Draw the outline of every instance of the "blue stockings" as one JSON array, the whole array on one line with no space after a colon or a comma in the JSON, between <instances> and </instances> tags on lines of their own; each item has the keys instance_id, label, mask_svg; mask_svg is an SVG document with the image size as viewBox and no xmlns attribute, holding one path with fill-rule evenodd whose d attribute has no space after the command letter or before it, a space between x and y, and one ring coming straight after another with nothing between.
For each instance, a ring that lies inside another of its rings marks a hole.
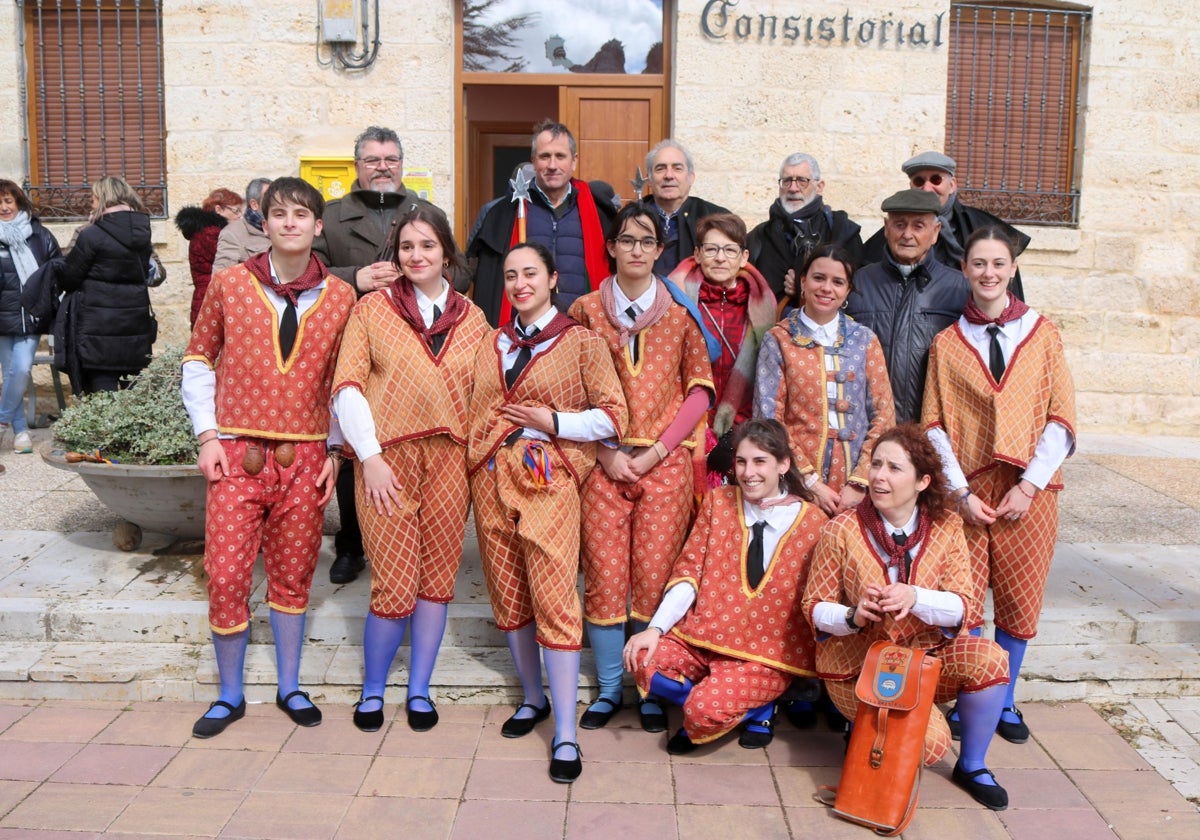
<instances>
[{"instance_id":1,"label":"blue stockings","mask_svg":"<svg viewBox=\"0 0 1200 840\"><path fill-rule=\"evenodd\" d=\"M384 618L368 612L364 632L364 656L365 676L362 691L362 697L384 697L389 672L396 654L401 644L409 622L409 617L394 619ZM363 704L358 708L363 712L377 711L383 707L382 701L372 700Z\"/></svg>"}]
</instances>

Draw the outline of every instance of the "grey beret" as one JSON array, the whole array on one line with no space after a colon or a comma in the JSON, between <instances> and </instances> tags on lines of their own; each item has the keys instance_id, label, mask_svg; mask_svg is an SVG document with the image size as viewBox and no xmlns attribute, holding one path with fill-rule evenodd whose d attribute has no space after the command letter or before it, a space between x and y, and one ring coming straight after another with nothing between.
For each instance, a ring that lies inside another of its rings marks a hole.
<instances>
[{"instance_id":1,"label":"grey beret","mask_svg":"<svg viewBox=\"0 0 1200 840\"><path fill-rule=\"evenodd\" d=\"M893 194L883 201L881 208L885 213L891 212L912 213L928 213L936 215L940 213L941 209L940 199L936 194L928 191L916 189L906 189Z\"/></svg>"},{"instance_id":2,"label":"grey beret","mask_svg":"<svg viewBox=\"0 0 1200 840\"><path fill-rule=\"evenodd\" d=\"M902 164L902 171L907 175L911 175L916 171L924 169L940 169L954 176L957 164L955 160L944 154L934 151L927 151L910 158Z\"/></svg>"}]
</instances>

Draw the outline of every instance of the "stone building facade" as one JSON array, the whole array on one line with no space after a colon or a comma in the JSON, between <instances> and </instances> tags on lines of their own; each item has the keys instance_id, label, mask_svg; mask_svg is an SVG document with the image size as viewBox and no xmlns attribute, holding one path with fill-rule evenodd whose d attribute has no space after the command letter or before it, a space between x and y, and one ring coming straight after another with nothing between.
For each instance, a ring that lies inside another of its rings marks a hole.
<instances>
[{"instance_id":1,"label":"stone building facade","mask_svg":"<svg viewBox=\"0 0 1200 840\"><path fill-rule=\"evenodd\" d=\"M1079 418L1083 430L1200 435L1200 247L1200 20L1187 0L1108 0L1069 4L1050 1L1036 5L1090 11L1081 54L1080 121L1074 134L1078 212L1074 223L1050 226L1018 223L1034 240L1021 262L1028 300L1061 326L1079 393ZM943 148L946 141L950 2L858 0L837 4L805 0L664 0L663 131L687 144L698 162L694 194L729 207L753 225L762 220L775 197L778 162L791 151L807 151L821 160L828 203L851 213L868 235L880 226L879 202L905 183L898 164L918 151ZM469 227L476 204L464 185L475 159L465 128L486 109L492 79L462 73L460 3L442 0L396 6L382 1L378 57L363 71L339 67L318 39L320 4L296 4L283 0L188 2L161 3L162 70L167 217L222 185L240 192L251 176L298 174L301 156L349 155L356 132L372 123L394 126L403 138L406 166L432 172L433 200L451 214L460 233ZM190 294L184 241L166 217L154 222L155 239L172 277L153 293L163 341L184 338ZM19 115L38 94L15 72L30 55L29 9L35 0L0 11L0 58L13 70L0 81L0 109ZM27 129L14 119L0 133L0 174L21 181L29 176ZM65 242L73 225L54 226Z\"/></svg>"}]
</instances>

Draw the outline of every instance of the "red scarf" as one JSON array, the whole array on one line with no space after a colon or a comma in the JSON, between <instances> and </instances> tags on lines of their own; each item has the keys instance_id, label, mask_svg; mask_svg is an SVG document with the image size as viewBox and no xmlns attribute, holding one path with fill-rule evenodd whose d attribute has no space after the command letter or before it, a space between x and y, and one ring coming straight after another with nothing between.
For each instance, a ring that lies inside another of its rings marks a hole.
<instances>
[{"instance_id":1,"label":"red scarf","mask_svg":"<svg viewBox=\"0 0 1200 840\"><path fill-rule=\"evenodd\" d=\"M569 181L576 195L576 203L580 218L586 269L591 290L595 291L610 272L608 264L604 233L596 206L595 200L587 183L574 178ZM512 321L513 313L506 295L501 295L499 323L504 324ZM514 221L509 247L515 246L520 240L520 211Z\"/></svg>"},{"instance_id":2,"label":"red scarf","mask_svg":"<svg viewBox=\"0 0 1200 840\"><path fill-rule=\"evenodd\" d=\"M705 280L700 284L698 298L699 302L714 304L726 302L732 305L744 307L749 300L750 294L749 282L743 277L739 276L735 280L735 286L731 289Z\"/></svg>"},{"instance_id":3,"label":"red scarf","mask_svg":"<svg viewBox=\"0 0 1200 840\"><path fill-rule=\"evenodd\" d=\"M510 319L503 324L501 330L508 338L513 345L508 352L514 352L524 348L532 349L537 345L551 340L570 329L581 325L573 319L559 312L555 316L547 326L532 337L526 337L517 332L515 325L515 319Z\"/></svg>"},{"instance_id":4,"label":"red scarf","mask_svg":"<svg viewBox=\"0 0 1200 840\"><path fill-rule=\"evenodd\" d=\"M315 254L310 254L308 265L299 277L287 283L277 283L273 281L270 267L269 250L253 256L245 261L246 268L264 288L269 289L289 300L293 306L298 306L298 297L302 292L318 287L329 272Z\"/></svg>"},{"instance_id":5,"label":"red scarf","mask_svg":"<svg viewBox=\"0 0 1200 840\"><path fill-rule=\"evenodd\" d=\"M884 522L874 505L869 503L861 503L855 509L859 521L875 539L877 543L888 556L888 568L897 568L897 580L902 583L908 583L908 572L904 561L905 555L912 547L924 542L928 536L931 525L930 517L923 509L919 509L917 530L909 536L904 546L897 545L892 537L892 530L900 530Z\"/></svg>"},{"instance_id":6,"label":"red scarf","mask_svg":"<svg viewBox=\"0 0 1200 840\"><path fill-rule=\"evenodd\" d=\"M973 297L969 298L964 310L964 316L969 323L977 325L997 324L1002 326L1021 317L1029 311L1027 304L1016 297L1010 290L1007 294L1007 302L1005 307L997 318L992 318L985 314L976 304Z\"/></svg>"},{"instance_id":7,"label":"red scarf","mask_svg":"<svg viewBox=\"0 0 1200 840\"><path fill-rule=\"evenodd\" d=\"M417 302L414 288L408 278L402 275L389 286L388 298L396 312L423 338L427 345L432 345L432 336L447 333L461 318L467 307L466 299L451 289L447 296L446 307L439 317L430 327L426 327Z\"/></svg>"}]
</instances>

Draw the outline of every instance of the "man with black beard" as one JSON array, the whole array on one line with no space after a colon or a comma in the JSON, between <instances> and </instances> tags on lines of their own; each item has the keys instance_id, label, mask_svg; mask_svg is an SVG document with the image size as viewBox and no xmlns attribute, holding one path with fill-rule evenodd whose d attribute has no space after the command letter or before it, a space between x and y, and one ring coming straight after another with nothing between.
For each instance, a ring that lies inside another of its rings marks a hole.
<instances>
[{"instance_id":1,"label":"man with black beard","mask_svg":"<svg viewBox=\"0 0 1200 840\"><path fill-rule=\"evenodd\" d=\"M836 243L846 250L856 265L862 262L862 243L859 225L851 220L845 211L833 211L823 203L823 193L825 183L821 178L819 162L812 156L798 151L784 159L779 172L779 198L770 208L768 220L755 227L748 236L749 260L766 278L777 298L781 300L786 296L785 282L803 263L811 251L821 244Z\"/></svg>"}]
</instances>

